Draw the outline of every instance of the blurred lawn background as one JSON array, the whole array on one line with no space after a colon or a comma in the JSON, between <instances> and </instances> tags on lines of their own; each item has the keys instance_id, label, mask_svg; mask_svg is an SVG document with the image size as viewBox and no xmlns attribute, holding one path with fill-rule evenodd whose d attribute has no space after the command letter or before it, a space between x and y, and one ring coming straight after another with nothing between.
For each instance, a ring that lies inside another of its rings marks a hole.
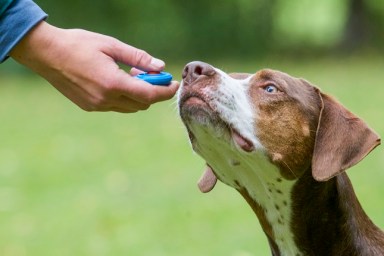
<instances>
[{"instance_id":1,"label":"blurred lawn background","mask_svg":"<svg viewBox=\"0 0 384 256\"><path fill-rule=\"evenodd\" d=\"M204 161L192 152L183 126L178 117L175 99L154 105L147 111L129 115L114 113L86 113L71 103L46 82L10 60L0 66L0 212L0 256L133 255L157 256L184 255L221 255L236 256L269 255L268 243L251 209L236 191L219 183L210 194L201 194L195 184L204 169ZM307 0L277 1L223 1L219 4L200 0L190 2L174 1L70 0L58 1L39 0L39 4L50 14L49 22L64 27L79 27L111 35L144 49L167 62L167 69L179 81L184 64L196 59L208 62L228 72L253 72L265 67L277 69L305 78L336 97L348 108L363 119L382 136L384 135L383 32L378 30L383 24L384 3L377 1L324 1L317 3ZM363 207L377 225L384 229L384 185L384 149L380 146L363 161L348 171Z\"/></svg>"}]
</instances>

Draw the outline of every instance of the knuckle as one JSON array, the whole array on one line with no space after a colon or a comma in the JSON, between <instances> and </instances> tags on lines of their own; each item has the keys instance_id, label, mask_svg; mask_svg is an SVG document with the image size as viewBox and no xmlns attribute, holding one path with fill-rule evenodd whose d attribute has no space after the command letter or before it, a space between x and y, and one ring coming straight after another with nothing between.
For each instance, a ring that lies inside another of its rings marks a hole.
<instances>
[{"instance_id":1,"label":"knuckle","mask_svg":"<svg viewBox=\"0 0 384 256\"><path fill-rule=\"evenodd\" d=\"M135 53L135 59L138 66L147 64L149 63L151 58L150 58L149 54L145 51L140 49L137 49Z\"/></svg>"},{"instance_id":2,"label":"knuckle","mask_svg":"<svg viewBox=\"0 0 384 256\"><path fill-rule=\"evenodd\" d=\"M84 111L89 112L97 111L96 110L96 109L94 105L88 100L83 99L84 100L82 100L73 101L78 107Z\"/></svg>"},{"instance_id":3,"label":"knuckle","mask_svg":"<svg viewBox=\"0 0 384 256\"><path fill-rule=\"evenodd\" d=\"M142 106L140 110L145 110L149 109L150 105L151 104L146 104Z\"/></svg>"},{"instance_id":4,"label":"knuckle","mask_svg":"<svg viewBox=\"0 0 384 256\"><path fill-rule=\"evenodd\" d=\"M85 111L88 112L93 112L97 110L91 105L87 104L85 105L78 105L79 107L80 108Z\"/></svg>"},{"instance_id":5,"label":"knuckle","mask_svg":"<svg viewBox=\"0 0 384 256\"><path fill-rule=\"evenodd\" d=\"M147 105L149 105L155 103L157 98L155 93L154 92L150 92L146 94L143 98L143 103Z\"/></svg>"},{"instance_id":6,"label":"knuckle","mask_svg":"<svg viewBox=\"0 0 384 256\"><path fill-rule=\"evenodd\" d=\"M99 100L103 101L104 98L114 95L118 90L119 86L119 80L115 77L104 77L102 81L100 81L99 92L102 95L98 98L102 98Z\"/></svg>"},{"instance_id":7,"label":"knuckle","mask_svg":"<svg viewBox=\"0 0 384 256\"><path fill-rule=\"evenodd\" d=\"M87 103L79 104L78 106L83 110L87 112L106 111L108 108L108 100L106 97L102 96L98 96L96 97L94 96L93 98L89 99Z\"/></svg>"},{"instance_id":8,"label":"knuckle","mask_svg":"<svg viewBox=\"0 0 384 256\"><path fill-rule=\"evenodd\" d=\"M104 109L108 102L107 96L106 98L105 95L101 95L97 97L93 97L92 104L96 110L100 110Z\"/></svg>"},{"instance_id":9,"label":"knuckle","mask_svg":"<svg viewBox=\"0 0 384 256\"><path fill-rule=\"evenodd\" d=\"M113 88L116 84L117 83L115 78L112 76L104 76L102 80L100 82L100 87L102 90L103 91L108 91Z\"/></svg>"}]
</instances>

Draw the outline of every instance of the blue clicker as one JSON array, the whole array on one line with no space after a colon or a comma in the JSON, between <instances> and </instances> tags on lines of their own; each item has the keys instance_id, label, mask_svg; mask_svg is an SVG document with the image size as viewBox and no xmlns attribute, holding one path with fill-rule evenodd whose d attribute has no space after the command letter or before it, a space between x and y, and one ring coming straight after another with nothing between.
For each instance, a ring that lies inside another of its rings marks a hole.
<instances>
[{"instance_id":1,"label":"blue clicker","mask_svg":"<svg viewBox=\"0 0 384 256\"><path fill-rule=\"evenodd\" d=\"M149 83L153 85L157 85L166 86L170 84L173 78L171 74L166 72L146 72L136 76L136 77Z\"/></svg>"}]
</instances>

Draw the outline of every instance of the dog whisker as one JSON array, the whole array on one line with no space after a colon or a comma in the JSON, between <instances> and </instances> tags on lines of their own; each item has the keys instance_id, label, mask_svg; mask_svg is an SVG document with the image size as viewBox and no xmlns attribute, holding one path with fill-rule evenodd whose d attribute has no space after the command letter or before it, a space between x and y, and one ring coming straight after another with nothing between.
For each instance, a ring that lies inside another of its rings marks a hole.
<instances>
[{"instance_id":1,"label":"dog whisker","mask_svg":"<svg viewBox=\"0 0 384 256\"><path fill-rule=\"evenodd\" d=\"M298 178L294 171L292 170L286 162L282 160L282 161L284 164L292 174L295 178L296 180Z\"/></svg>"}]
</instances>

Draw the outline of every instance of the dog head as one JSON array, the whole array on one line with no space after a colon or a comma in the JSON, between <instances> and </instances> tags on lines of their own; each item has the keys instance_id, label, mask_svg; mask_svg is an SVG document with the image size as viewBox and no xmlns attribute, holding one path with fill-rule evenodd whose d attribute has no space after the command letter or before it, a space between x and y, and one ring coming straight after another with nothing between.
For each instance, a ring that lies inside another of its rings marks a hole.
<instances>
[{"instance_id":1,"label":"dog head","mask_svg":"<svg viewBox=\"0 0 384 256\"><path fill-rule=\"evenodd\" d=\"M308 170L312 170L312 177L319 181L326 181L362 160L370 151L380 144L380 138L366 124L331 97L325 94L305 80L293 77L282 72L267 69L261 70L253 74L244 74L238 73L228 74L204 62L192 62L187 64L183 72L183 80L178 95L179 113L187 129L193 149L206 160L209 167L208 178L207 190L213 188L214 182L213 174L226 183L236 188L238 181L230 172L234 172L235 166L259 164L253 169L264 168L260 165L271 165L277 168L281 177L287 180L295 180Z\"/></svg>"}]
</instances>

